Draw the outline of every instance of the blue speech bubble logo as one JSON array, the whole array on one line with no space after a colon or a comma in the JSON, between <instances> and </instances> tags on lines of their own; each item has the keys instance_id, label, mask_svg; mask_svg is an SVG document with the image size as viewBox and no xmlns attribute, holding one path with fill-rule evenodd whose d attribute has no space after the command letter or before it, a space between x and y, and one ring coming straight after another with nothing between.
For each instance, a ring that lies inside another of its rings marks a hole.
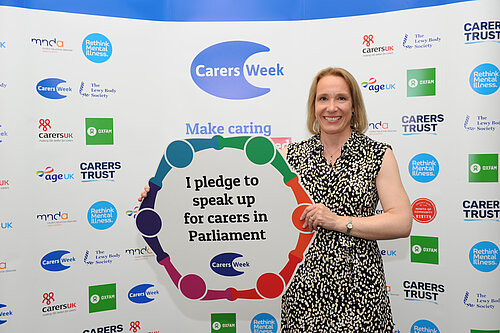
<instances>
[{"instance_id":1,"label":"blue speech bubble logo","mask_svg":"<svg viewBox=\"0 0 500 333\"><path fill-rule=\"evenodd\" d=\"M45 270L54 272L59 271L63 271L71 267L62 264L65 262L71 262L75 260L74 258L69 258L65 261L62 257L71 252L64 250L59 250L48 253L41 259L41 265Z\"/></svg>"},{"instance_id":2,"label":"blue speech bubble logo","mask_svg":"<svg viewBox=\"0 0 500 333\"><path fill-rule=\"evenodd\" d=\"M482 272L490 272L494 270L499 266L500 260L500 250L498 246L492 242L488 241L483 241L474 245L471 249L469 253L469 259L474 268Z\"/></svg>"},{"instance_id":3,"label":"blue speech bubble logo","mask_svg":"<svg viewBox=\"0 0 500 333\"><path fill-rule=\"evenodd\" d=\"M67 82L66 81L58 78L48 78L44 79L37 83L36 88L37 92L42 96L49 99L62 99L68 96L60 94L61 91L71 91L71 88L62 88L58 87L59 84Z\"/></svg>"},{"instance_id":4,"label":"blue speech bubble logo","mask_svg":"<svg viewBox=\"0 0 500 333\"><path fill-rule=\"evenodd\" d=\"M154 300L154 298L150 298L148 297L149 295L148 291L147 290L155 286L151 284L142 284L134 287L129 291L128 296L129 300L135 303L140 304L148 303ZM157 294L157 292L151 292L150 294Z\"/></svg>"},{"instance_id":5,"label":"blue speech bubble logo","mask_svg":"<svg viewBox=\"0 0 500 333\"><path fill-rule=\"evenodd\" d=\"M254 54L262 52L267 52L271 49L263 45L257 43L246 41L229 41L213 45L205 49L196 56L191 65L191 76L196 85L204 91L214 96L227 99L249 99L267 94L270 90L269 88L256 87L248 82L245 77L245 70L244 65L247 59ZM247 72L258 75L262 68L252 67L247 66ZM277 75L281 73L273 73Z\"/></svg>"},{"instance_id":6,"label":"blue speech bubble logo","mask_svg":"<svg viewBox=\"0 0 500 333\"><path fill-rule=\"evenodd\" d=\"M240 275L244 273L233 268L233 262L236 258L243 257L243 255L235 253L224 253L217 255L213 258L210 263L210 268L216 273L223 276L236 276Z\"/></svg>"}]
</instances>

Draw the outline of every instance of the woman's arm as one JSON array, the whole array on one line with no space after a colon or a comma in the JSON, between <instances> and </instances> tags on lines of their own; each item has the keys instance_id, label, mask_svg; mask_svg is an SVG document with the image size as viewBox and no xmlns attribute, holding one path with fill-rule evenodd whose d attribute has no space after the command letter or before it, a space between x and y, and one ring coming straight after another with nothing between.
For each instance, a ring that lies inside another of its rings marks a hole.
<instances>
[{"instance_id":1,"label":"woman's arm","mask_svg":"<svg viewBox=\"0 0 500 333\"><path fill-rule=\"evenodd\" d=\"M368 217L351 217L353 227L349 234L359 238L375 240L403 238L408 237L411 231L412 219L411 209L409 200L401 180L397 163L392 150L388 148L385 153L382 164L376 179L376 186L380 200L384 213ZM308 207L304 212L301 217L304 221L304 227L309 227L310 230L314 230L319 226L331 230L335 230L343 233L347 233L347 224L350 217L336 215L322 204L315 204Z\"/></svg>"}]
</instances>

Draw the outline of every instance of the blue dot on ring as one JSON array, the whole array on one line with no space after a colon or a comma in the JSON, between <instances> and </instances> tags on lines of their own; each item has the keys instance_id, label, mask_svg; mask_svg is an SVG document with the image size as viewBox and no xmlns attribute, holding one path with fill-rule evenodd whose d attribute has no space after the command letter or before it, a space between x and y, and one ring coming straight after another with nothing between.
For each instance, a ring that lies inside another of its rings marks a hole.
<instances>
[{"instance_id":1,"label":"blue dot on ring","mask_svg":"<svg viewBox=\"0 0 500 333\"><path fill-rule=\"evenodd\" d=\"M166 151L166 158L169 164L177 168L183 168L187 166L192 162L194 154L193 150L190 144L184 141L178 140L169 144Z\"/></svg>"}]
</instances>

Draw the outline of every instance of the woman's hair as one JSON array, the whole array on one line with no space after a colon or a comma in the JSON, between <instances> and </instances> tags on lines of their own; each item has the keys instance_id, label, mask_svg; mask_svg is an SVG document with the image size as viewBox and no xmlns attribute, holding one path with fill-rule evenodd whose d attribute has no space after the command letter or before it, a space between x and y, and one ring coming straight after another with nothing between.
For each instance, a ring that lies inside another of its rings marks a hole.
<instances>
[{"instance_id":1,"label":"woman's hair","mask_svg":"<svg viewBox=\"0 0 500 333\"><path fill-rule=\"evenodd\" d=\"M352 99L353 109L354 109L351 121L351 127L359 133L364 133L368 126L367 116L360 88L354 77L346 70L342 68L334 68L330 67L320 71L314 78L310 89L307 107L307 111L308 115L307 120L307 124L309 131L313 134L320 134L320 129L319 124L315 116L315 102L317 90L317 85L321 78L328 76L335 76L343 78L349 87Z\"/></svg>"}]
</instances>

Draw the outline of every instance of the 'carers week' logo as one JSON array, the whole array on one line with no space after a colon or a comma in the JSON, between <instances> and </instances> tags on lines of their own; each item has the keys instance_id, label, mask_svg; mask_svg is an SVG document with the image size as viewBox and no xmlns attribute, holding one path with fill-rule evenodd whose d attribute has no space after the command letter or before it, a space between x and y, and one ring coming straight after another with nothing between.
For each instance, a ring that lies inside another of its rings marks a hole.
<instances>
[{"instance_id":1,"label":"'carers week' logo","mask_svg":"<svg viewBox=\"0 0 500 333\"><path fill-rule=\"evenodd\" d=\"M256 86L247 81L248 77L268 78L271 77L281 77L285 75L284 66L277 62L275 65L269 66L259 63L252 63L246 64L248 58L257 53L270 51L269 47L254 42L246 41L226 41L210 46L199 53L194 59L191 65L191 76L195 84L201 89L211 95L222 98L240 100L258 97L269 93L271 89Z\"/></svg>"},{"instance_id":2,"label":"'carers week' logo","mask_svg":"<svg viewBox=\"0 0 500 333\"><path fill-rule=\"evenodd\" d=\"M36 84L36 91L43 97L50 99L62 99L67 97L67 94L72 92L72 88L67 86L63 85L66 81L62 79L58 78L47 78L40 81Z\"/></svg>"}]
</instances>

